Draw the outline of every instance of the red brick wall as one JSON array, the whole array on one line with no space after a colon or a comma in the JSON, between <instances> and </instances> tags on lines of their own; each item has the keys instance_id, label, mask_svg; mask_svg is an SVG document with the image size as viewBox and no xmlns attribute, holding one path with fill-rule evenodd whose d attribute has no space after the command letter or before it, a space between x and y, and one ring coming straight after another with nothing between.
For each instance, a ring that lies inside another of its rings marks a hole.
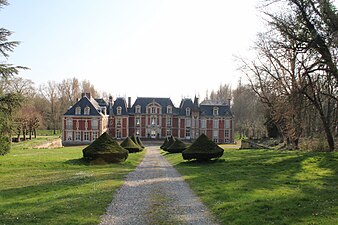
<instances>
[{"instance_id":1,"label":"red brick wall","mask_svg":"<svg viewBox=\"0 0 338 225\"><path fill-rule=\"evenodd\" d=\"M206 123L207 123L206 126L207 124L207 129L212 129L213 127L213 121L210 119L208 119Z\"/></svg>"},{"instance_id":2,"label":"red brick wall","mask_svg":"<svg viewBox=\"0 0 338 225\"><path fill-rule=\"evenodd\" d=\"M141 126L144 127L146 126L146 118L147 117L143 116L141 118ZM143 135L142 134L142 136L143 136Z\"/></svg>"},{"instance_id":3,"label":"red brick wall","mask_svg":"<svg viewBox=\"0 0 338 225\"><path fill-rule=\"evenodd\" d=\"M166 118L162 118L162 126L163 128L166 127ZM162 136L163 136L163 135L162 134Z\"/></svg>"},{"instance_id":4,"label":"red brick wall","mask_svg":"<svg viewBox=\"0 0 338 225\"><path fill-rule=\"evenodd\" d=\"M167 129L163 128L161 130L161 136L164 137L166 136L166 130Z\"/></svg>"},{"instance_id":5,"label":"red brick wall","mask_svg":"<svg viewBox=\"0 0 338 225\"><path fill-rule=\"evenodd\" d=\"M134 116L130 116L129 119L129 127L135 127L135 117Z\"/></svg>"}]
</instances>

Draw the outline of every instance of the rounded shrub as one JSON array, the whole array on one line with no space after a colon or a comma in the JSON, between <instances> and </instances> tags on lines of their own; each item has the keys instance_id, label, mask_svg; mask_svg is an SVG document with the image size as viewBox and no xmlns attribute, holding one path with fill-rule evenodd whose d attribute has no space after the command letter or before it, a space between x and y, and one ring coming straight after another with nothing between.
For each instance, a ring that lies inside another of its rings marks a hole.
<instances>
[{"instance_id":1,"label":"rounded shrub","mask_svg":"<svg viewBox=\"0 0 338 225\"><path fill-rule=\"evenodd\" d=\"M192 143L192 145L182 152L182 155L184 160L188 160L195 159L199 161L204 161L209 160L213 158L218 158L222 156L224 152L224 150L211 140L204 134L202 134L197 138L195 142Z\"/></svg>"},{"instance_id":2,"label":"rounded shrub","mask_svg":"<svg viewBox=\"0 0 338 225\"><path fill-rule=\"evenodd\" d=\"M139 152L142 151L142 148L138 145L134 143L130 137L128 137L119 145L122 147L128 150L129 153Z\"/></svg>"},{"instance_id":3,"label":"rounded shrub","mask_svg":"<svg viewBox=\"0 0 338 225\"><path fill-rule=\"evenodd\" d=\"M107 163L116 163L125 161L128 157L128 150L125 149L118 144L109 134L105 133L103 133L100 137L90 144L90 145L83 149L83 157L92 161L103 161Z\"/></svg>"}]
</instances>

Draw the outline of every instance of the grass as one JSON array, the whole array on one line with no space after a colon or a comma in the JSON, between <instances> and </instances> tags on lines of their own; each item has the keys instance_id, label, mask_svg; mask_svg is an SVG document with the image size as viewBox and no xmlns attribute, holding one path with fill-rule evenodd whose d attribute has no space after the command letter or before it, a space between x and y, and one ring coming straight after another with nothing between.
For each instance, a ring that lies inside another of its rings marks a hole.
<instances>
[{"instance_id":1,"label":"grass","mask_svg":"<svg viewBox=\"0 0 338 225\"><path fill-rule=\"evenodd\" d=\"M0 158L0 224L98 224L100 220L99 217L104 214L107 206L111 202L114 191L121 186L126 175L130 172L134 170L144 156L144 152L135 154L130 154L126 162L118 164L102 165L91 165L87 162L82 160L82 150L84 146L72 147L68 147L57 149L31 149L39 140L44 141L43 137L31 142L19 143L15 143L10 153Z\"/></svg>"},{"instance_id":2,"label":"grass","mask_svg":"<svg viewBox=\"0 0 338 225\"><path fill-rule=\"evenodd\" d=\"M61 131L60 130L56 130L56 132L54 135L54 130L37 130L37 136L59 136L61 135Z\"/></svg>"},{"instance_id":3,"label":"grass","mask_svg":"<svg viewBox=\"0 0 338 225\"><path fill-rule=\"evenodd\" d=\"M162 153L183 176L190 186L222 224L338 224L338 152L332 153L311 153L290 151L254 150L244 150L226 149L222 158L207 163L191 162L183 161L181 154L170 154Z\"/></svg>"}]
</instances>

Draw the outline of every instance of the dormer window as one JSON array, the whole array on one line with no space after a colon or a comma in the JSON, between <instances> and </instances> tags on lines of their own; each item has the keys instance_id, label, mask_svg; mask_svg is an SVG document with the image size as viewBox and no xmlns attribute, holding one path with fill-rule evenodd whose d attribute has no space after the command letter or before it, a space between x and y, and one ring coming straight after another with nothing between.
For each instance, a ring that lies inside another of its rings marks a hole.
<instances>
[{"instance_id":1,"label":"dormer window","mask_svg":"<svg viewBox=\"0 0 338 225\"><path fill-rule=\"evenodd\" d=\"M214 107L213 110L213 114L214 116L218 116L219 114L219 108L218 107Z\"/></svg>"},{"instance_id":2,"label":"dormer window","mask_svg":"<svg viewBox=\"0 0 338 225\"><path fill-rule=\"evenodd\" d=\"M186 108L186 116L190 116L191 112L190 108L188 108L190 107Z\"/></svg>"},{"instance_id":3,"label":"dormer window","mask_svg":"<svg viewBox=\"0 0 338 225\"><path fill-rule=\"evenodd\" d=\"M135 108L135 113L141 113L141 106L139 105L138 104Z\"/></svg>"},{"instance_id":4,"label":"dormer window","mask_svg":"<svg viewBox=\"0 0 338 225\"><path fill-rule=\"evenodd\" d=\"M172 106L167 106L167 114L172 114Z\"/></svg>"},{"instance_id":5,"label":"dormer window","mask_svg":"<svg viewBox=\"0 0 338 225\"><path fill-rule=\"evenodd\" d=\"M75 115L81 115L81 107L76 107L75 111Z\"/></svg>"},{"instance_id":6,"label":"dormer window","mask_svg":"<svg viewBox=\"0 0 338 225\"><path fill-rule=\"evenodd\" d=\"M84 109L84 115L89 115L90 113L90 107L86 106Z\"/></svg>"},{"instance_id":7,"label":"dormer window","mask_svg":"<svg viewBox=\"0 0 338 225\"><path fill-rule=\"evenodd\" d=\"M156 112L156 110L157 112L156 107L152 107L151 109L151 113L154 114L158 113Z\"/></svg>"},{"instance_id":8,"label":"dormer window","mask_svg":"<svg viewBox=\"0 0 338 225\"><path fill-rule=\"evenodd\" d=\"M117 108L117 115L121 115L122 113L122 108L123 107L119 106Z\"/></svg>"}]
</instances>

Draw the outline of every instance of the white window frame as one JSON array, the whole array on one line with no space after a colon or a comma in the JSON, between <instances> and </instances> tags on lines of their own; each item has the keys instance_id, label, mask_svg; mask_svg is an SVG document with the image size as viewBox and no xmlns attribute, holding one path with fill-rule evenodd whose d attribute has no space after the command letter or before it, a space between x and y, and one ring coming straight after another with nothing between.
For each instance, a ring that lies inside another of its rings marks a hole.
<instances>
[{"instance_id":1,"label":"white window frame","mask_svg":"<svg viewBox=\"0 0 338 225\"><path fill-rule=\"evenodd\" d=\"M84 115L90 115L90 107L88 106L87 105L84 109Z\"/></svg>"},{"instance_id":2,"label":"white window frame","mask_svg":"<svg viewBox=\"0 0 338 225\"><path fill-rule=\"evenodd\" d=\"M122 135L121 131L122 130L118 129L116 131L116 137L117 139L121 139Z\"/></svg>"},{"instance_id":3,"label":"white window frame","mask_svg":"<svg viewBox=\"0 0 338 225\"><path fill-rule=\"evenodd\" d=\"M167 127L171 127L172 125L172 118L171 117L167 117Z\"/></svg>"},{"instance_id":4,"label":"white window frame","mask_svg":"<svg viewBox=\"0 0 338 225\"><path fill-rule=\"evenodd\" d=\"M76 131L75 134L75 141L81 141L81 132L80 131Z\"/></svg>"},{"instance_id":5,"label":"white window frame","mask_svg":"<svg viewBox=\"0 0 338 225\"><path fill-rule=\"evenodd\" d=\"M201 129L206 129L206 119L201 119Z\"/></svg>"},{"instance_id":6,"label":"white window frame","mask_svg":"<svg viewBox=\"0 0 338 225\"><path fill-rule=\"evenodd\" d=\"M135 122L136 126L140 126L141 122L141 121L140 117L136 117L135 120Z\"/></svg>"},{"instance_id":7,"label":"white window frame","mask_svg":"<svg viewBox=\"0 0 338 225\"><path fill-rule=\"evenodd\" d=\"M229 129L225 129L224 131L224 135L225 139L229 139L230 137L230 130Z\"/></svg>"},{"instance_id":8,"label":"white window frame","mask_svg":"<svg viewBox=\"0 0 338 225\"><path fill-rule=\"evenodd\" d=\"M230 121L231 120L227 119L225 121L225 129L230 129Z\"/></svg>"},{"instance_id":9,"label":"white window frame","mask_svg":"<svg viewBox=\"0 0 338 225\"><path fill-rule=\"evenodd\" d=\"M138 129L136 129L136 136L140 136L140 130Z\"/></svg>"},{"instance_id":10,"label":"white window frame","mask_svg":"<svg viewBox=\"0 0 338 225\"><path fill-rule=\"evenodd\" d=\"M80 108L79 106L75 108L75 115L81 115L81 106Z\"/></svg>"},{"instance_id":11,"label":"white window frame","mask_svg":"<svg viewBox=\"0 0 338 225\"><path fill-rule=\"evenodd\" d=\"M67 139L67 141L72 141L73 139L73 132L71 131L67 131L66 133L67 137L66 135Z\"/></svg>"},{"instance_id":12,"label":"white window frame","mask_svg":"<svg viewBox=\"0 0 338 225\"><path fill-rule=\"evenodd\" d=\"M123 107L119 106L117 108L117 115L121 115L122 113L122 108Z\"/></svg>"},{"instance_id":13,"label":"white window frame","mask_svg":"<svg viewBox=\"0 0 338 225\"><path fill-rule=\"evenodd\" d=\"M172 134L172 130L171 129L167 129L166 132L166 136L171 136Z\"/></svg>"},{"instance_id":14,"label":"white window frame","mask_svg":"<svg viewBox=\"0 0 338 225\"><path fill-rule=\"evenodd\" d=\"M190 127L187 127L185 130L185 136L186 138L190 138L191 136L191 131Z\"/></svg>"},{"instance_id":15,"label":"white window frame","mask_svg":"<svg viewBox=\"0 0 338 225\"><path fill-rule=\"evenodd\" d=\"M218 130L213 130L213 141L216 143L218 143L219 134Z\"/></svg>"},{"instance_id":16,"label":"white window frame","mask_svg":"<svg viewBox=\"0 0 338 225\"><path fill-rule=\"evenodd\" d=\"M151 114L156 114L157 112L157 108L155 107L151 107Z\"/></svg>"},{"instance_id":17,"label":"white window frame","mask_svg":"<svg viewBox=\"0 0 338 225\"><path fill-rule=\"evenodd\" d=\"M85 131L84 134L84 141L89 141L89 136L90 136L88 131Z\"/></svg>"},{"instance_id":18,"label":"white window frame","mask_svg":"<svg viewBox=\"0 0 338 225\"><path fill-rule=\"evenodd\" d=\"M135 108L135 113L141 113L141 106L139 105L138 104Z\"/></svg>"},{"instance_id":19,"label":"white window frame","mask_svg":"<svg viewBox=\"0 0 338 225\"><path fill-rule=\"evenodd\" d=\"M68 130L72 130L73 128L73 122L72 118L67 118L66 121L66 129Z\"/></svg>"},{"instance_id":20,"label":"white window frame","mask_svg":"<svg viewBox=\"0 0 338 225\"><path fill-rule=\"evenodd\" d=\"M218 116L219 114L219 108L218 107L214 107L213 110L213 114L214 116Z\"/></svg>"},{"instance_id":21,"label":"white window frame","mask_svg":"<svg viewBox=\"0 0 338 225\"><path fill-rule=\"evenodd\" d=\"M98 137L98 132L97 131L93 131L92 134L92 140L96 140Z\"/></svg>"},{"instance_id":22,"label":"white window frame","mask_svg":"<svg viewBox=\"0 0 338 225\"><path fill-rule=\"evenodd\" d=\"M167 114L172 114L172 106L168 105L167 108Z\"/></svg>"},{"instance_id":23,"label":"white window frame","mask_svg":"<svg viewBox=\"0 0 338 225\"><path fill-rule=\"evenodd\" d=\"M186 116L190 116L191 114L191 110L188 106L186 109Z\"/></svg>"},{"instance_id":24,"label":"white window frame","mask_svg":"<svg viewBox=\"0 0 338 225\"><path fill-rule=\"evenodd\" d=\"M92 131L93 130L97 130L98 129L98 125L99 123L97 118L93 118L91 122Z\"/></svg>"},{"instance_id":25,"label":"white window frame","mask_svg":"<svg viewBox=\"0 0 338 225\"><path fill-rule=\"evenodd\" d=\"M218 129L219 127L219 120L218 119L214 119L213 122L213 128Z\"/></svg>"},{"instance_id":26,"label":"white window frame","mask_svg":"<svg viewBox=\"0 0 338 225\"><path fill-rule=\"evenodd\" d=\"M116 118L116 127L121 127L122 125L121 118Z\"/></svg>"},{"instance_id":27,"label":"white window frame","mask_svg":"<svg viewBox=\"0 0 338 225\"><path fill-rule=\"evenodd\" d=\"M185 126L189 128L191 127L191 119L189 118L185 120Z\"/></svg>"}]
</instances>

